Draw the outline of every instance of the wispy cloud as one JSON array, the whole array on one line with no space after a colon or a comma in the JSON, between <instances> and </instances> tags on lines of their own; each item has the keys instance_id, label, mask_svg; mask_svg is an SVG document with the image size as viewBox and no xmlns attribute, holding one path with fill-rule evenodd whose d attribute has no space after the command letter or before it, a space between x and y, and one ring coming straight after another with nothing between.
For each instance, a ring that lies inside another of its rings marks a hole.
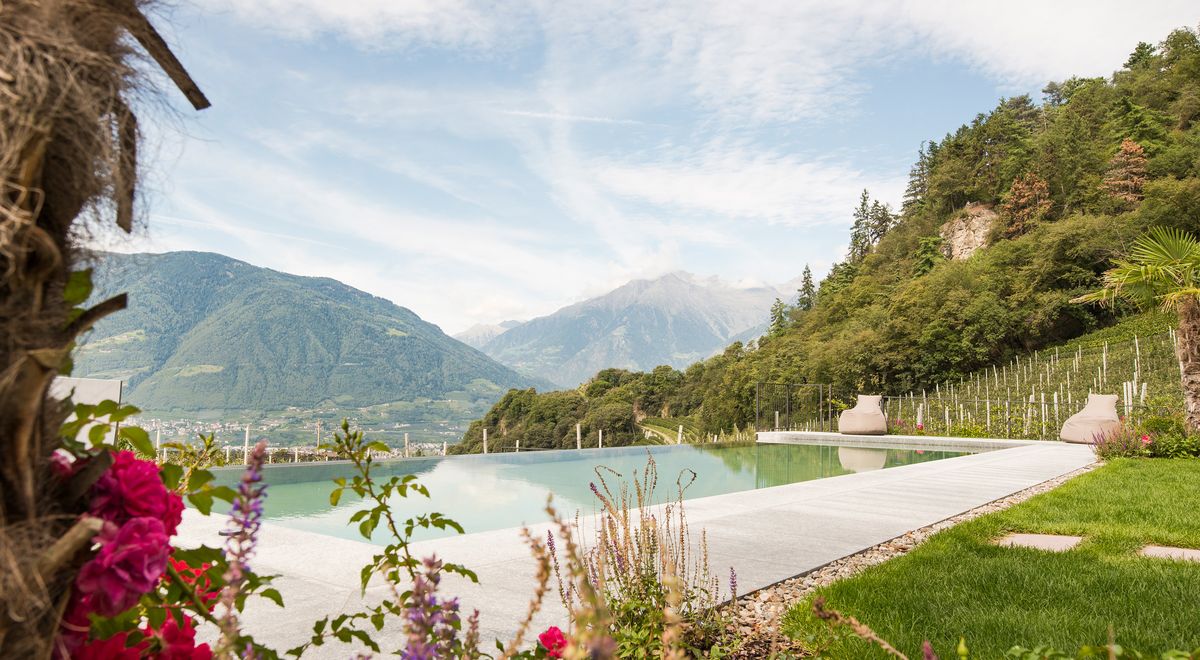
<instances>
[{"instance_id":1,"label":"wispy cloud","mask_svg":"<svg viewBox=\"0 0 1200 660\"><path fill-rule=\"evenodd\" d=\"M892 116L875 96L896 67L939 63L992 84L984 105L962 105L964 121L991 102L990 90L1036 91L1044 81L1073 74L1103 75L1119 67L1136 40L1159 40L1171 27L1196 21L1193 3L1167 0L1130 9L1114 0L984 3L925 0L765 0L747 5L718 0L679 0L567 2L456 0L196 0L193 6L218 15L202 51L220 54L227 113L203 129L209 142L188 145L162 217L153 218L152 245L220 250L279 270L332 276L407 306L452 330L478 322L536 315L627 281L681 268L738 279L777 281L793 277L806 260L820 272L842 254L849 213L863 187L892 204L899 202L907 162L918 145L865 140L843 149L828 135L842 128L851 142L856 129ZM907 108L955 106L956 97L917 99L888 87ZM240 67L241 48L268 64L274 48L289 53L271 70ZM228 24L262 38L225 41Z\"/></svg>"},{"instance_id":2,"label":"wispy cloud","mask_svg":"<svg viewBox=\"0 0 1200 660\"><path fill-rule=\"evenodd\" d=\"M625 125L644 125L645 122L629 119L579 115L563 113L526 111L520 110L500 110L501 114L520 117L558 121L591 123Z\"/></svg>"},{"instance_id":3,"label":"wispy cloud","mask_svg":"<svg viewBox=\"0 0 1200 660\"><path fill-rule=\"evenodd\" d=\"M476 49L497 48L520 22L502 3L473 2L469 0L350 0L339 2L324 0L196 0L200 5L210 10L228 12L248 23L296 38L313 38L329 34L345 38L371 49L408 50L421 47L450 47Z\"/></svg>"},{"instance_id":4,"label":"wispy cloud","mask_svg":"<svg viewBox=\"0 0 1200 660\"><path fill-rule=\"evenodd\" d=\"M776 153L760 148L718 142L693 148L676 149L638 163L597 162L590 170L597 181L614 194L681 211L707 214L743 221L761 221L811 227L816 225L847 223L847 210L862 189L867 186L879 198L895 201L903 189L903 176L881 178L869 175L847 163L833 159Z\"/></svg>"}]
</instances>

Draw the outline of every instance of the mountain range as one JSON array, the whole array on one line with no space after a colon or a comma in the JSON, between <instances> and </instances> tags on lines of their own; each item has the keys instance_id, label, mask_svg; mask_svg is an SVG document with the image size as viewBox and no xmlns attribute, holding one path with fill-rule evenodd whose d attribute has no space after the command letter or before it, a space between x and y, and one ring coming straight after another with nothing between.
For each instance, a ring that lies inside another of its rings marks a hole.
<instances>
[{"instance_id":1,"label":"mountain range","mask_svg":"<svg viewBox=\"0 0 1200 660\"><path fill-rule=\"evenodd\" d=\"M461 332L454 334L454 338L475 348L480 349L497 336L522 324L522 321L511 320L493 324L476 324Z\"/></svg>"},{"instance_id":2,"label":"mountain range","mask_svg":"<svg viewBox=\"0 0 1200 660\"><path fill-rule=\"evenodd\" d=\"M611 366L644 371L663 364L683 368L722 350L733 341L755 339L765 331L774 299L790 297L771 286L738 287L713 279L702 279L684 272L674 272L655 279L634 280L606 294L561 309L549 315L521 323L499 333L479 345L484 353L528 376L544 379L563 387L576 387L600 370ZM472 328L475 338L484 333Z\"/></svg>"},{"instance_id":3,"label":"mountain range","mask_svg":"<svg viewBox=\"0 0 1200 660\"><path fill-rule=\"evenodd\" d=\"M76 354L74 376L125 379L127 400L150 411L272 410L321 407L354 408L421 399L440 399L452 392L472 391L495 400L506 388L539 384L451 337L410 310L334 280L285 274L212 253L173 252L162 254L101 254L93 275L93 302L123 291L129 294L129 308L104 319L86 336Z\"/></svg>"}]
</instances>

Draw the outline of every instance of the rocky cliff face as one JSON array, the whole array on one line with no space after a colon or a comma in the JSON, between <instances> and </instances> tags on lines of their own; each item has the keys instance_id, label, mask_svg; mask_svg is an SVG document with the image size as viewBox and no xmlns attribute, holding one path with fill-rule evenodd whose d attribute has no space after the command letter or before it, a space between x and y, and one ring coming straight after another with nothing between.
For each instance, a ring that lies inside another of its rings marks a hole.
<instances>
[{"instance_id":1,"label":"rocky cliff face","mask_svg":"<svg viewBox=\"0 0 1200 660\"><path fill-rule=\"evenodd\" d=\"M940 232L943 239L942 250L946 257L956 260L966 259L979 249L987 245L987 240L997 216L991 208L982 204L967 204L955 218L943 225Z\"/></svg>"}]
</instances>

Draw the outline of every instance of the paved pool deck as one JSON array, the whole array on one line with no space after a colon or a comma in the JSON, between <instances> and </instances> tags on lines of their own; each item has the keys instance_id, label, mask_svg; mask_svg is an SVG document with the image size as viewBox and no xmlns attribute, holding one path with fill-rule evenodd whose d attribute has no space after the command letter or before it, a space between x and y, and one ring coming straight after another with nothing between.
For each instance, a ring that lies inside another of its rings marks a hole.
<instances>
[{"instance_id":1,"label":"paved pool deck","mask_svg":"<svg viewBox=\"0 0 1200 660\"><path fill-rule=\"evenodd\" d=\"M843 464L857 464L861 472L781 486L688 500L685 508L694 537L706 529L711 569L720 576L735 568L741 593L748 593L820 567L835 560L1091 464L1096 460L1090 446L1040 441L985 440L915 436L838 436L826 433L760 432L758 442L851 445ZM359 587L359 570L380 547L265 523L254 568L260 573L280 575L275 582L288 604L284 611L265 601L251 601L244 617L247 628L260 640L284 650L305 641L315 620L327 614L354 611L364 602ZM443 592L460 596L465 610L480 609L484 646L496 638L508 640L526 610L534 585L535 563L516 528L412 543L414 556L430 555L464 564L478 573L479 585L452 576L443 581ZM943 460L875 470L869 449L885 447L988 451ZM177 541L180 546L217 545L224 516L204 517L188 509ZM553 584L542 611L534 620L535 632L566 621ZM398 648L404 637L398 626L374 635L386 652ZM318 650L311 657L348 657L350 648L336 644ZM366 590L367 602L387 597L387 587L375 583ZM531 525L532 533L544 537L550 524Z\"/></svg>"}]
</instances>

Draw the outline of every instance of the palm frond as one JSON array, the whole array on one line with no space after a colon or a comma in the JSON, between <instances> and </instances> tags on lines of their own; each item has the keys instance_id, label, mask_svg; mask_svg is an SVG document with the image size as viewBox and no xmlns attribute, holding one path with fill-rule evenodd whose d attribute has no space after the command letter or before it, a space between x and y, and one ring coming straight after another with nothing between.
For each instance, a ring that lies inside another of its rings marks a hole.
<instances>
[{"instance_id":1,"label":"palm frond","mask_svg":"<svg viewBox=\"0 0 1200 660\"><path fill-rule=\"evenodd\" d=\"M1172 308L1188 296L1200 293L1200 243L1191 234L1175 228L1155 227L1137 240L1130 251L1128 259L1115 261L1114 267L1103 273L1103 289L1074 298L1073 302L1112 304L1118 299L1125 299L1144 307L1157 306Z\"/></svg>"},{"instance_id":2,"label":"palm frond","mask_svg":"<svg viewBox=\"0 0 1200 660\"><path fill-rule=\"evenodd\" d=\"M1200 287L1190 287L1170 291L1160 297L1163 306L1169 309L1176 309L1181 302L1188 298L1200 298Z\"/></svg>"},{"instance_id":3,"label":"palm frond","mask_svg":"<svg viewBox=\"0 0 1200 660\"><path fill-rule=\"evenodd\" d=\"M1131 261L1147 265L1166 266L1175 266L1183 268L1194 268L1200 264L1200 244L1192 235L1177 228L1154 227L1136 241L1129 254Z\"/></svg>"}]
</instances>

